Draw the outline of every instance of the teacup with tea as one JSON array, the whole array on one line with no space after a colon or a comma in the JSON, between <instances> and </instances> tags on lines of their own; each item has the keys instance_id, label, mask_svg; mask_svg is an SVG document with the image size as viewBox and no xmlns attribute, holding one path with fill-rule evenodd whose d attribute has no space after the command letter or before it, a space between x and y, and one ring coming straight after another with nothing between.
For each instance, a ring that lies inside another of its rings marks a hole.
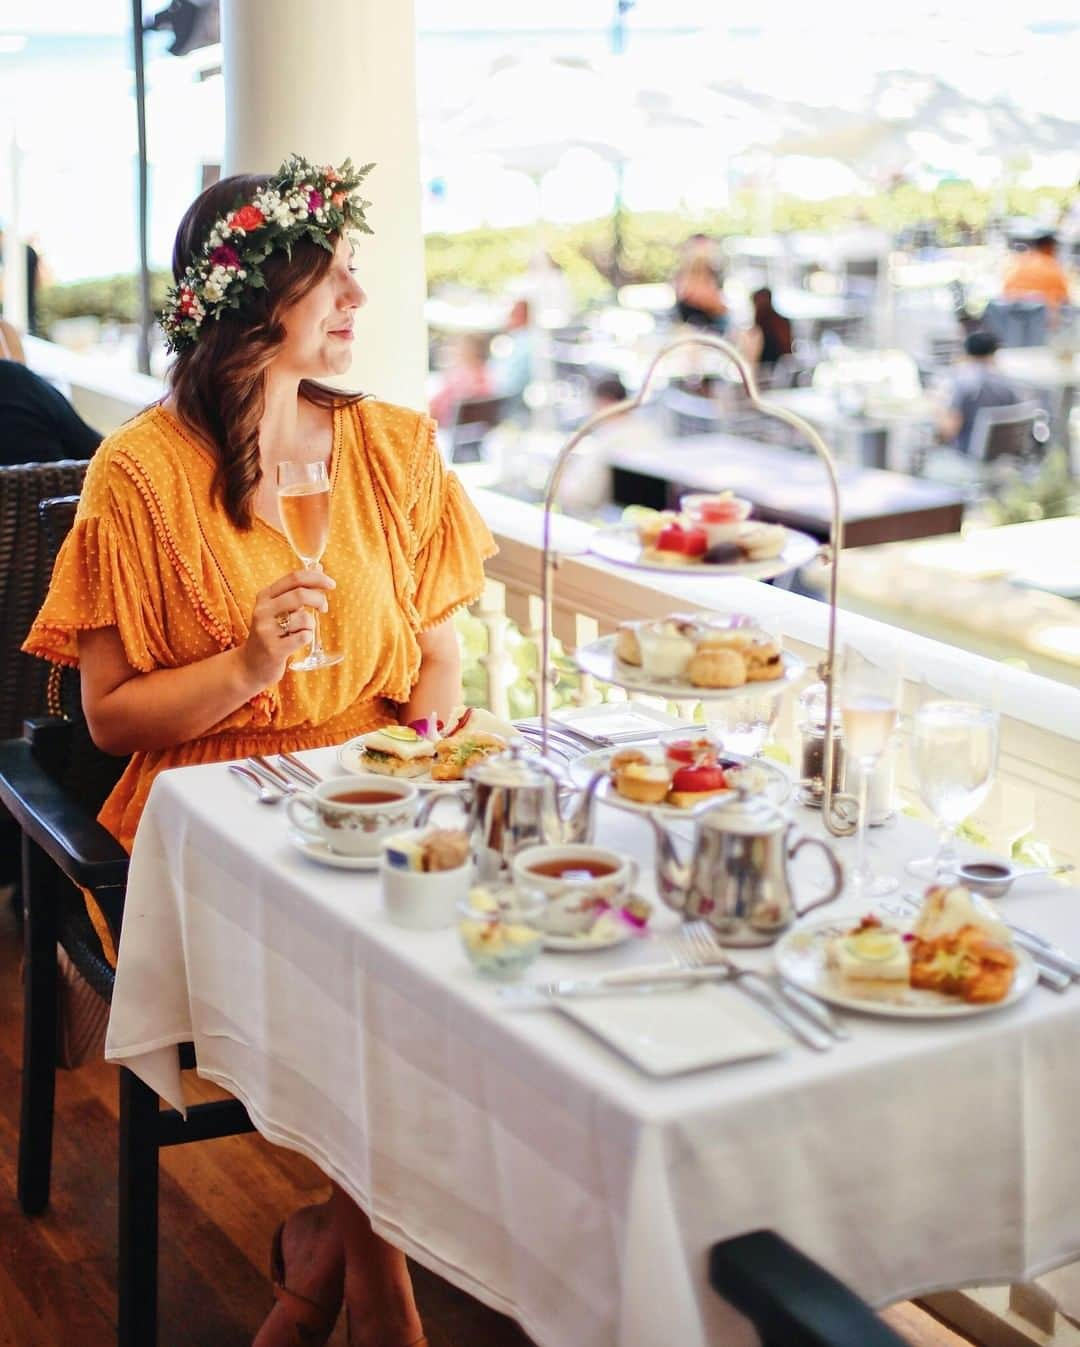
<instances>
[{"instance_id":1,"label":"teacup with tea","mask_svg":"<svg viewBox=\"0 0 1080 1347\"><path fill-rule=\"evenodd\" d=\"M417 808L418 790L410 781L371 774L326 780L310 791L297 793L290 798L287 808L290 821L305 838L323 845L336 854L355 857L374 857L379 855L384 841L389 835L411 825Z\"/></svg>"},{"instance_id":2,"label":"teacup with tea","mask_svg":"<svg viewBox=\"0 0 1080 1347\"><path fill-rule=\"evenodd\" d=\"M589 845L566 843L525 848L514 857L512 870L515 886L522 891L543 893L548 901L541 921L551 935L578 935L590 930L603 911L620 906L631 893L638 877L636 862L615 852Z\"/></svg>"}]
</instances>

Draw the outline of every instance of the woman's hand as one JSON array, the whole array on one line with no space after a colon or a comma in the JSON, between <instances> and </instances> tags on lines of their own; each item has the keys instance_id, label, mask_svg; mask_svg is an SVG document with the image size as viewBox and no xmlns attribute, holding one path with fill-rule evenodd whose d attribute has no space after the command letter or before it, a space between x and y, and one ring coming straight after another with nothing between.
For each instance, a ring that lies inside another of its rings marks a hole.
<instances>
[{"instance_id":1,"label":"woman's hand","mask_svg":"<svg viewBox=\"0 0 1080 1347\"><path fill-rule=\"evenodd\" d=\"M326 591L335 587L335 581L320 570L299 570L288 573L257 594L248 637L239 652L245 668L262 689L280 680L291 656L312 642L315 620L310 608L325 612L328 606Z\"/></svg>"}]
</instances>

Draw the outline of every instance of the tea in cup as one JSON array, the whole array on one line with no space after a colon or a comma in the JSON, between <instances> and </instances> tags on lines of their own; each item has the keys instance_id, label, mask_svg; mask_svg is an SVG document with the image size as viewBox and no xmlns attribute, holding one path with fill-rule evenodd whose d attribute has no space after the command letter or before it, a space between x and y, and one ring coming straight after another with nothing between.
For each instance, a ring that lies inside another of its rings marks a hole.
<instances>
[{"instance_id":1,"label":"tea in cup","mask_svg":"<svg viewBox=\"0 0 1080 1347\"><path fill-rule=\"evenodd\" d=\"M384 840L390 835L411 825L417 808L418 790L409 781L370 774L325 780L312 790L292 795L287 804L288 818L306 839L323 845L336 854L355 857L374 857L379 855Z\"/></svg>"},{"instance_id":2,"label":"tea in cup","mask_svg":"<svg viewBox=\"0 0 1080 1347\"><path fill-rule=\"evenodd\" d=\"M514 857L512 870L515 886L525 892L540 892L548 901L542 917L544 928L551 935L578 935L590 930L604 911L621 906L634 887L638 874L636 862L609 850L588 845L568 844L527 847Z\"/></svg>"}]
</instances>

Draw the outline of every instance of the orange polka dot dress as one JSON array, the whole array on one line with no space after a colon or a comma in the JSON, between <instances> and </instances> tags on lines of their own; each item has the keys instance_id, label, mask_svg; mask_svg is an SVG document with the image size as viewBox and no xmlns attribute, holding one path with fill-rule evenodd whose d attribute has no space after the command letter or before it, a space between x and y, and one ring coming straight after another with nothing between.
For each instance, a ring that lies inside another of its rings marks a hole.
<instances>
[{"instance_id":1,"label":"orange polka dot dress","mask_svg":"<svg viewBox=\"0 0 1080 1347\"><path fill-rule=\"evenodd\" d=\"M417 636L481 595L484 561L496 551L490 534L453 473L445 471L429 417L373 399L335 409L331 480L331 525L322 567L337 581L320 624L325 646L346 655L337 666L285 675L197 739L170 748L136 753L99 814L100 822L129 850L154 777L167 768L329 745L395 720L418 677L421 654ZM259 518L249 531L236 529L212 494L216 460L164 408L155 405L108 437L91 459L74 526L57 559L48 595L22 649L63 665L78 666L78 631L116 626L130 666L140 672L186 665L243 643L257 592L299 565L284 535Z\"/></svg>"}]
</instances>

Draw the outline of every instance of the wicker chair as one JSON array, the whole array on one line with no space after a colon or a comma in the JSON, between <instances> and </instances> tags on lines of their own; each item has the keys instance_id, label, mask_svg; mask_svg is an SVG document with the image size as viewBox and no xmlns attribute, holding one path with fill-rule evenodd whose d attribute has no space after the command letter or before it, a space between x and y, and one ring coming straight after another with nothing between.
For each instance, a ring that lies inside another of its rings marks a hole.
<instances>
[{"instance_id":1,"label":"wicker chair","mask_svg":"<svg viewBox=\"0 0 1080 1347\"><path fill-rule=\"evenodd\" d=\"M708 1259L711 1286L752 1322L761 1337L763 1347L904 1347L904 1341L846 1286L774 1232L760 1229L713 1245Z\"/></svg>"},{"instance_id":2,"label":"wicker chair","mask_svg":"<svg viewBox=\"0 0 1080 1347\"><path fill-rule=\"evenodd\" d=\"M128 854L96 820L97 811L126 763L95 748L81 713L77 672L63 671L50 684L52 706L59 714L26 722L23 738L0 741L0 800L21 828L25 964L24 991L24 1041L17 1194L25 1215L38 1215L49 1203L57 1031L57 945L58 941L92 988L108 1002L115 977L86 913L80 886L94 894L116 940L119 936L128 867ZM120 1068L118 1344L122 1347L152 1347L156 1341L159 1148L250 1131L254 1129L242 1104L234 1100L195 1105L184 1117L173 1109L160 1109L157 1095L130 1071ZM51 562L73 519L77 497L42 502L44 550ZM196 1065L191 1043L177 1048L182 1069Z\"/></svg>"},{"instance_id":3,"label":"wicker chair","mask_svg":"<svg viewBox=\"0 0 1080 1347\"><path fill-rule=\"evenodd\" d=\"M42 714L46 708L47 666L40 660L23 654L20 648L45 594L51 572L51 555L43 548L37 508L41 499L80 490L87 463L79 460L0 467L0 688L0 740L19 735L25 718ZM0 884L17 880L18 831L10 818L0 812Z\"/></svg>"}]
</instances>

